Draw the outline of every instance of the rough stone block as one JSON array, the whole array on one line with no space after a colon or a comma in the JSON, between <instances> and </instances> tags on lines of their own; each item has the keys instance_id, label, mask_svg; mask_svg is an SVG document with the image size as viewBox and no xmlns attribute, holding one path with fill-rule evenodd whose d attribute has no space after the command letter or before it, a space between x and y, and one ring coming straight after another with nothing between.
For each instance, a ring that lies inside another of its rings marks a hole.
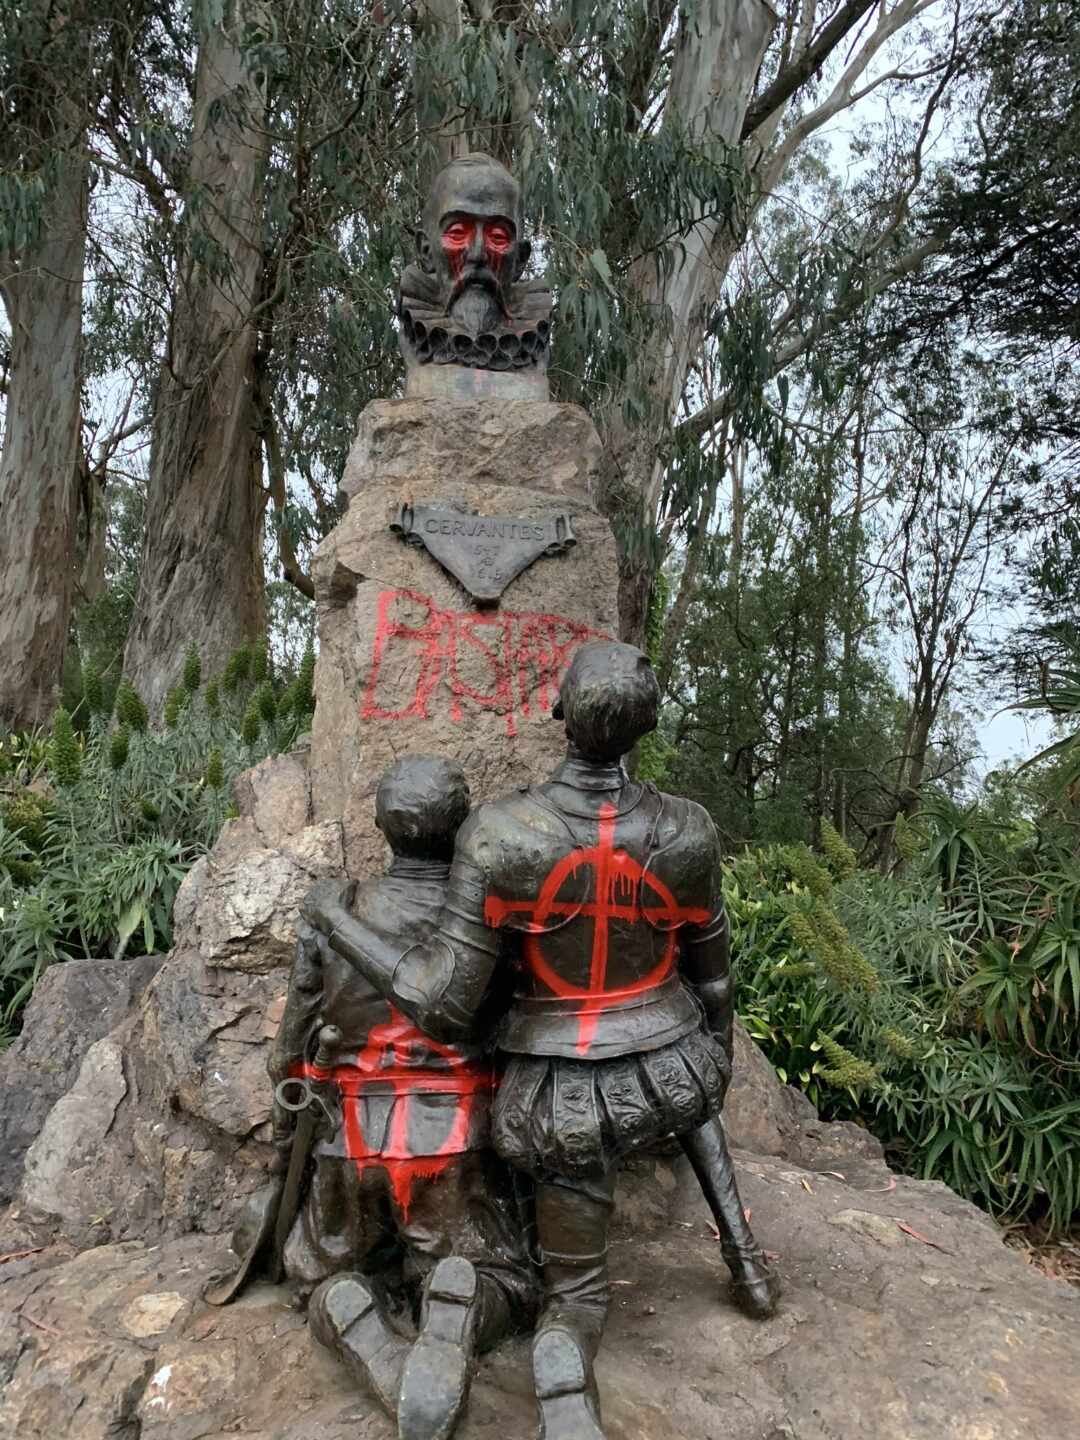
<instances>
[{"instance_id":1,"label":"rough stone block","mask_svg":"<svg viewBox=\"0 0 1080 1440\"><path fill-rule=\"evenodd\" d=\"M339 488L350 497L384 483L407 489L448 482L480 483L510 490L534 489L579 502L592 503L602 455L601 441L588 415L580 407L546 401L521 401L418 398L374 401L364 410ZM505 509L510 497L503 495L500 508Z\"/></svg>"},{"instance_id":2,"label":"rough stone block","mask_svg":"<svg viewBox=\"0 0 1080 1440\"><path fill-rule=\"evenodd\" d=\"M577 646L587 639L618 634L615 546L607 523L584 504L572 510L578 545L561 554L541 557L509 584L497 606L478 609L463 589L425 550L405 543L388 529L391 511L402 499L446 505L455 500L479 514L546 518L567 508L565 501L544 492L465 481L456 471L452 483L430 474L427 484L380 481L355 497L344 520L320 547L313 569L319 603L320 650L316 673L318 701L312 732L311 770L315 817L342 817L347 870L356 876L383 862L384 848L373 823L373 795L379 776L400 754L421 752L450 755L463 765L476 802L549 774L564 752L563 727L550 719L560 677Z\"/></svg>"}]
</instances>

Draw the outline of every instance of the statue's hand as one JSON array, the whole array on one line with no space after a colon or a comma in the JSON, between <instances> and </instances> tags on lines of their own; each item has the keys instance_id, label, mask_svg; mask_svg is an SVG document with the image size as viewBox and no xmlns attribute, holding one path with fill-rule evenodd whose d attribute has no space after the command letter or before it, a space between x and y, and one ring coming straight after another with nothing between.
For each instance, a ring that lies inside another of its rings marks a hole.
<instances>
[{"instance_id":1,"label":"statue's hand","mask_svg":"<svg viewBox=\"0 0 1080 1440\"><path fill-rule=\"evenodd\" d=\"M337 922L343 903L343 895L345 884L342 879L329 877L318 880L301 903L299 908L301 916L310 924L324 934L329 934Z\"/></svg>"}]
</instances>

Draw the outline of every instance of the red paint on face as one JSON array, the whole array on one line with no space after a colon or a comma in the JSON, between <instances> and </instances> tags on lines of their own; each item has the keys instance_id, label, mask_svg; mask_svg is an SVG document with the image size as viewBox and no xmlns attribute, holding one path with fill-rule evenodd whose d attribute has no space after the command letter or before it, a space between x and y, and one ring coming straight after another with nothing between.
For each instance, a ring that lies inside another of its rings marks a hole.
<instances>
[{"instance_id":1,"label":"red paint on face","mask_svg":"<svg viewBox=\"0 0 1080 1440\"><path fill-rule=\"evenodd\" d=\"M452 273L456 280L461 274L471 251L475 251L478 233L482 241L482 254L488 265L495 273L499 272L514 243L514 230L506 222L495 219L480 221L471 217L463 217L452 221L442 230L441 243Z\"/></svg>"},{"instance_id":2,"label":"red paint on face","mask_svg":"<svg viewBox=\"0 0 1080 1440\"><path fill-rule=\"evenodd\" d=\"M598 811L598 845L573 850L553 866L535 901L508 901L489 895L485 907L486 924L498 928L513 912L526 915L524 946L526 959L534 976L555 996L580 1001L577 1051L587 1056L596 1030L598 1015L620 1002L659 986L671 973L675 964L676 928L683 923L704 924L711 912L697 907L680 907L669 889L625 851L615 847L616 810L613 805L603 804ZM653 969L628 986L606 989L611 920L633 924L644 923L647 919L652 928L669 932L664 955ZM592 920L593 930L589 983L583 988L567 981L548 964L539 942L553 917L582 916ZM594 873L593 900L587 903L565 902L558 899L564 882L582 867ZM644 899L646 890L655 898L651 902Z\"/></svg>"}]
</instances>

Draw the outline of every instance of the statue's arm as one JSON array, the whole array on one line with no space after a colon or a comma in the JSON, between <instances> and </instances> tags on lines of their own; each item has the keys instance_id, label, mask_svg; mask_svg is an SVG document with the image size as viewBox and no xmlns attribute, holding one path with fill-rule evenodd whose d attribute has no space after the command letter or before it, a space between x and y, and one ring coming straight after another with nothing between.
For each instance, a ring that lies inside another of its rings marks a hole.
<instances>
[{"instance_id":1,"label":"statue's arm","mask_svg":"<svg viewBox=\"0 0 1080 1440\"><path fill-rule=\"evenodd\" d=\"M696 994L704 1009L707 1026L720 1042L730 1060L733 1052L733 1032L734 1020L733 987L730 966L730 936L728 920L722 899L718 898L710 919L703 925L685 927L682 933L682 966L684 977Z\"/></svg>"},{"instance_id":2,"label":"statue's arm","mask_svg":"<svg viewBox=\"0 0 1080 1440\"><path fill-rule=\"evenodd\" d=\"M686 925L681 931L681 965L684 978L696 994L704 1010L707 1026L719 1041L730 1059L733 1053L734 1008L730 956L730 929L720 887L721 847L712 819L697 805L690 808L689 819L700 828L700 838L704 851L705 873L712 877L711 890L707 903L709 918L702 923Z\"/></svg>"},{"instance_id":3,"label":"statue's arm","mask_svg":"<svg viewBox=\"0 0 1080 1440\"><path fill-rule=\"evenodd\" d=\"M450 873L446 899L430 941L407 948L349 911L328 891L316 888L301 907L302 915L326 935L328 944L345 958L372 986L430 1037L450 1043L476 1038L483 1027L482 1011L498 955L498 934L484 925L486 882L484 873L460 841Z\"/></svg>"}]
</instances>

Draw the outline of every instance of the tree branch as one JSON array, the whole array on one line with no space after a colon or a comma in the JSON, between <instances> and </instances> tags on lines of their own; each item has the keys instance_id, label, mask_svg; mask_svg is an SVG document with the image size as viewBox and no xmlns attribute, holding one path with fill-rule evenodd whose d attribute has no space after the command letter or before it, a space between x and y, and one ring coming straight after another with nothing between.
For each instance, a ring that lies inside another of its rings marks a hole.
<instances>
[{"instance_id":1,"label":"tree branch","mask_svg":"<svg viewBox=\"0 0 1080 1440\"><path fill-rule=\"evenodd\" d=\"M848 33L878 0L848 0L799 58L784 68L750 107L745 116L740 138L743 142L766 120L784 105L794 92L809 80Z\"/></svg>"}]
</instances>

